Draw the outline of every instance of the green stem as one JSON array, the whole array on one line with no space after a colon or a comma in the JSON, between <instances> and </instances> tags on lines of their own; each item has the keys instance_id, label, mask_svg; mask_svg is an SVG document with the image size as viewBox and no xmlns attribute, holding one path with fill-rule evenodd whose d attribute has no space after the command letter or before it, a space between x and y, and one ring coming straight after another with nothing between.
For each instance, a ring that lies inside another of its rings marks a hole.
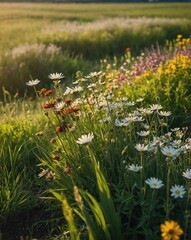
<instances>
[{"instance_id":1,"label":"green stem","mask_svg":"<svg viewBox=\"0 0 191 240\"><path fill-rule=\"evenodd\" d=\"M191 194L190 190L191 192L191 183L189 187L189 184L187 184L188 186L187 190L188 188L188 196L186 204L185 215L185 221L184 236L184 240L186 240L188 225L190 215L189 206L190 198Z\"/></svg>"},{"instance_id":2,"label":"green stem","mask_svg":"<svg viewBox=\"0 0 191 240\"><path fill-rule=\"evenodd\" d=\"M168 170L167 173L167 180L166 195L166 218L169 219L169 215L170 209L169 210L170 202L170 198L169 194L170 188L170 180L171 166L171 159L166 161L170 161L168 162L167 163Z\"/></svg>"}]
</instances>

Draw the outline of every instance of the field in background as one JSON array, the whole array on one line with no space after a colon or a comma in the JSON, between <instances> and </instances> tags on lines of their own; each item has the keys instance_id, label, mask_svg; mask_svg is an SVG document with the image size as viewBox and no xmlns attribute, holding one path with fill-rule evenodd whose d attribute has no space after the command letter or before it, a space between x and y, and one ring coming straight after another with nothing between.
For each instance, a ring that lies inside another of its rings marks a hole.
<instances>
[{"instance_id":1,"label":"field in background","mask_svg":"<svg viewBox=\"0 0 191 240\"><path fill-rule=\"evenodd\" d=\"M98 19L120 17L155 17L178 18L186 18L191 19L191 3L169 3L161 4L163 3L133 4L65 4L43 3L0 3L0 35L3 36L0 40L0 49L8 46L12 47L23 42L35 42L37 41L42 30L49 25L57 23L64 20L82 22L93 21Z\"/></svg>"},{"instance_id":2,"label":"field in background","mask_svg":"<svg viewBox=\"0 0 191 240\"><path fill-rule=\"evenodd\" d=\"M112 59L124 54L126 48L131 48L131 54L136 55L146 48L157 42L164 46L167 40L175 39L178 34L182 34L185 37L189 37L191 30L191 4L187 3L159 4L160 3L138 4L65 4L43 3L0 3L0 45L0 100L4 98L5 91L2 90L3 86L12 96L18 96L31 95L29 90L26 94L25 83L28 79L35 78L39 78L44 86L50 85L46 78L50 72L63 72L66 76L66 83L69 84L75 77L75 73L79 70L87 74L90 70L97 71L100 66L100 59Z\"/></svg>"}]
</instances>

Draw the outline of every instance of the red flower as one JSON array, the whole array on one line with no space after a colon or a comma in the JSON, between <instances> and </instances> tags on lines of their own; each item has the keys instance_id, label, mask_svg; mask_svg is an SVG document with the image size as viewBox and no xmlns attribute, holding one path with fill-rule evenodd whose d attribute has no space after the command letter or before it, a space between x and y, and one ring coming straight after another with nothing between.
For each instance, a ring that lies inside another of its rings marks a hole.
<instances>
[{"instance_id":1,"label":"red flower","mask_svg":"<svg viewBox=\"0 0 191 240\"><path fill-rule=\"evenodd\" d=\"M51 96L49 95L53 94L54 91L53 90L49 90L45 92L45 96Z\"/></svg>"},{"instance_id":2,"label":"red flower","mask_svg":"<svg viewBox=\"0 0 191 240\"><path fill-rule=\"evenodd\" d=\"M69 104L74 100L70 99L66 99L65 102L67 104Z\"/></svg>"},{"instance_id":3,"label":"red flower","mask_svg":"<svg viewBox=\"0 0 191 240\"><path fill-rule=\"evenodd\" d=\"M58 126L57 128L56 126L56 132L63 132L63 127L62 126Z\"/></svg>"},{"instance_id":4,"label":"red flower","mask_svg":"<svg viewBox=\"0 0 191 240\"><path fill-rule=\"evenodd\" d=\"M52 159L57 160L61 159L60 158L60 155L54 155L53 154Z\"/></svg>"},{"instance_id":5,"label":"red flower","mask_svg":"<svg viewBox=\"0 0 191 240\"><path fill-rule=\"evenodd\" d=\"M53 108L56 102L55 100L51 102L47 102L44 106L45 109L52 108Z\"/></svg>"}]
</instances>

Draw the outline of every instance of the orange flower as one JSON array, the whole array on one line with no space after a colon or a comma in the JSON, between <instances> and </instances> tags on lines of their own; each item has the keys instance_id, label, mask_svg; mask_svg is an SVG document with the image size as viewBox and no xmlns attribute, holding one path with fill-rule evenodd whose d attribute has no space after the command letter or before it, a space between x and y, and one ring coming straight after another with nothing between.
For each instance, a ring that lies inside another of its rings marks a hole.
<instances>
[{"instance_id":1,"label":"orange flower","mask_svg":"<svg viewBox=\"0 0 191 240\"><path fill-rule=\"evenodd\" d=\"M49 95L53 94L54 91L53 90L49 90L45 92L45 96L51 96Z\"/></svg>"},{"instance_id":2,"label":"orange flower","mask_svg":"<svg viewBox=\"0 0 191 240\"><path fill-rule=\"evenodd\" d=\"M165 221L165 223L160 225L161 233L161 237L162 235L163 240L178 240L180 239L180 235L184 234L183 233L183 231L180 227L177 222L171 220L169 221Z\"/></svg>"}]
</instances>

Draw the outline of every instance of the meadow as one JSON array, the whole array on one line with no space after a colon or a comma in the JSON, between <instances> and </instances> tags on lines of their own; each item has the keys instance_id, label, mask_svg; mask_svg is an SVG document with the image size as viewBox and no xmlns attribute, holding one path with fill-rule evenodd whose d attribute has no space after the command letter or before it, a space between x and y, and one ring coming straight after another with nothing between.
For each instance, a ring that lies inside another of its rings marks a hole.
<instances>
[{"instance_id":1,"label":"meadow","mask_svg":"<svg viewBox=\"0 0 191 240\"><path fill-rule=\"evenodd\" d=\"M190 90L191 74L190 4L59 4L1 3L1 36L0 73L0 81L2 88L0 107L0 174L0 240L27 240L31 239L46 240L87 240L129 240L158 240L191 239L191 139L190 135L191 127L191 94Z\"/></svg>"},{"instance_id":2,"label":"meadow","mask_svg":"<svg viewBox=\"0 0 191 240\"><path fill-rule=\"evenodd\" d=\"M25 81L31 77L41 79L44 86L48 85L47 78L48 72L63 71L63 65L68 84L74 79L76 71L80 70L87 74L91 71L99 71L100 59L119 57L124 54L126 48L131 48L131 54L138 55L145 47L149 47L157 42L162 45L166 45L166 40L173 40L180 32L185 37L189 37L191 27L190 12L190 3L152 4L84 4L22 3L0 3L0 35L4 37L0 37L0 97L3 97L2 86L13 95L25 96L26 92L25 85Z\"/></svg>"}]
</instances>

